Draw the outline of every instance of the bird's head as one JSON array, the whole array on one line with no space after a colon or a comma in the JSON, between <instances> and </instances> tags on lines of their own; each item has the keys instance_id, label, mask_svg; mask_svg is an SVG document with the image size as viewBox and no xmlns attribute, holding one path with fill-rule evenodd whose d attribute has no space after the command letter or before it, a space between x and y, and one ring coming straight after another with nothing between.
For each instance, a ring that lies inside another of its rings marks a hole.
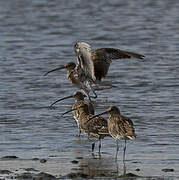
<instances>
[{"instance_id":1,"label":"bird's head","mask_svg":"<svg viewBox=\"0 0 179 180\"><path fill-rule=\"evenodd\" d=\"M76 66L77 65L73 62L70 62L66 64L52 70L51 70L44 74L44 76L45 76L50 73L58 70L65 69L66 68L68 70L73 70Z\"/></svg>"},{"instance_id":2,"label":"bird's head","mask_svg":"<svg viewBox=\"0 0 179 180\"><path fill-rule=\"evenodd\" d=\"M120 114L120 110L115 106L110 106L107 111L108 113L113 114Z\"/></svg>"},{"instance_id":3,"label":"bird's head","mask_svg":"<svg viewBox=\"0 0 179 180\"><path fill-rule=\"evenodd\" d=\"M64 65L64 67L68 70L73 70L76 66L77 65L73 62L70 62Z\"/></svg>"},{"instance_id":4,"label":"bird's head","mask_svg":"<svg viewBox=\"0 0 179 180\"><path fill-rule=\"evenodd\" d=\"M89 51L91 50L91 46L87 43L83 42L76 42L74 46L74 49L77 54L80 50L80 48L84 48Z\"/></svg>"},{"instance_id":5,"label":"bird's head","mask_svg":"<svg viewBox=\"0 0 179 180\"><path fill-rule=\"evenodd\" d=\"M76 100L85 100L83 99L87 96L86 95L79 91L78 91L74 93L73 96Z\"/></svg>"},{"instance_id":6,"label":"bird's head","mask_svg":"<svg viewBox=\"0 0 179 180\"><path fill-rule=\"evenodd\" d=\"M115 106L110 106L107 110L99 114L95 115L91 118L88 120L95 119L93 118L98 117L105 114L109 114L108 113L112 115L116 114L120 115L120 110Z\"/></svg>"},{"instance_id":7,"label":"bird's head","mask_svg":"<svg viewBox=\"0 0 179 180\"><path fill-rule=\"evenodd\" d=\"M75 98L75 100L85 100L83 99L87 96L85 95L79 91L75 92L73 95L67 96L57 100L50 105L50 107L51 107L58 102L62 101L63 100L71 98Z\"/></svg>"}]
</instances>

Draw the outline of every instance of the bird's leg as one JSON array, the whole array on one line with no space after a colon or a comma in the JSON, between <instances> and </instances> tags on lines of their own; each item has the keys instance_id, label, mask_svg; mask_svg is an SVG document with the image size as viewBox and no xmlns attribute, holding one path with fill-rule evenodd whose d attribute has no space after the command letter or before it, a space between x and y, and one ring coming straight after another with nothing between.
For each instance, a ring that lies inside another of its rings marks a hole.
<instances>
[{"instance_id":1,"label":"bird's leg","mask_svg":"<svg viewBox=\"0 0 179 180\"><path fill-rule=\"evenodd\" d=\"M93 98L97 98L97 95L94 89L92 89L92 91L95 96L90 96Z\"/></svg>"},{"instance_id":2,"label":"bird's leg","mask_svg":"<svg viewBox=\"0 0 179 180\"><path fill-rule=\"evenodd\" d=\"M99 150L98 155L99 153L99 159L101 159L101 139L99 139Z\"/></svg>"},{"instance_id":3,"label":"bird's leg","mask_svg":"<svg viewBox=\"0 0 179 180\"><path fill-rule=\"evenodd\" d=\"M87 95L90 102L92 102L91 97L88 95L90 94Z\"/></svg>"},{"instance_id":4,"label":"bird's leg","mask_svg":"<svg viewBox=\"0 0 179 180\"><path fill-rule=\"evenodd\" d=\"M126 138L125 140L124 148L123 157L123 162L125 162L125 158L126 146Z\"/></svg>"},{"instance_id":5,"label":"bird's leg","mask_svg":"<svg viewBox=\"0 0 179 180\"><path fill-rule=\"evenodd\" d=\"M84 93L88 98L90 102L92 102L88 91L84 88L82 89Z\"/></svg>"},{"instance_id":6,"label":"bird's leg","mask_svg":"<svg viewBox=\"0 0 179 180\"><path fill-rule=\"evenodd\" d=\"M118 176L119 173L119 167L117 161L115 162L116 164L116 172Z\"/></svg>"},{"instance_id":7,"label":"bird's leg","mask_svg":"<svg viewBox=\"0 0 179 180\"><path fill-rule=\"evenodd\" d=\"M92 145L92 154L94 152L95 144L95 142L93 142Z\"/></svg>"},{"instance_id":8,"label":"bird's leg","mask_svg":"<svg viewBox=\"0 0 179 180\"><path fill-rule=\"evenodd\" d=\"M124 160L123 162L123 174L125 177L126 173L126 165Z\"/></svg>"},{"instance_id":9,"label":"bird's leg","mask_svg":"<svg viewBox=\"0 0 179 180\"><path fill-rule=\"evenodd\" d=\"M99 139L99 152L98 152L100 156L101 152L101 139Z\"/></svg>"},{"instance_id":10,"label":"bird's leg","mask_svg":"<svg viewBox=\"0 0 179 180\"><path fill-rule=\"evenodd\" d=\"M123 174L125 177L126 173L126 169L125 158L126 144L126 138L125 140L124 150L123 157Z\"/></svg>"},{"instance_id":11,"label":"bird's leg","mask_svg":"<svg viewBox=\"0 0 179 180\"><path fill-rule=\"evenodd\" d=\"M80 137L81 131L80 126L78 120L76 120L78 128L78 132L76 136Z\"/></svg>"},{"instance_id":12,"label":"bird's leg","mask_svg":"<svg viewBox=\"0 0 179 180\"><path fill-rule=\"evenodd\" d=\"M95 96L90 96L93 98L97 98L97 95L94 89L91 84L90 82L89 84L90 88L93 93Z\"/></svg>"},{"instance_id":13,"label":"bird's leg","mask_svg":"<svg viewBox=\"0 0 179 180\"><path fill-rule=\"evenodd\" d=\"M90 96L93 98L97 98L97 95L91 84L90 83L90 88L95 96Z\"/></svg>"},{"instance_id":14,"label":"bird's leg","mask_svg":"<svg viewBox=\"0 0 179 180\"><path fill-rule=\"evenodd\" d=\"M92 151L92 156L95 160L96 159L94 153Z\"/></svg>"},{"instance_id":15,"label":"bird's leg","mask_svg":"<svg viewBox=\"0 0 179 180\"><path fill-rule=\"evenodd\" d=\"M97 98L97 95L93 87L92 86L92 82L93 81L90 80L86 81L85 88L86 86L85 90L86 88L86 92L87 90L89 95L89 92L92 91L94 95L95 96L89 96L92 98ZM90 91L88 91L89 90L90 88Z\"/></svg>"},{"instance_id":16,"label":"bird's leg","mask_svg":"<svg viewBox=\"0 0 179 180\"><path fill-rule=\"evenodd\" d=\"M117 162L117 157L119 149L118 140L117 138L116 143L116 154L115 159Z\"/></svg>"},{"instance_id":17,"label":"bird's leg","mask_svg":"<svg viewBox=\"0 0 179 180\"><path fill-rule=\"evenodd\" d=\"M79 129L78 127L78 132L77 136L80 137L81 131L80 127Z\"/></svg>"}]
</instances>

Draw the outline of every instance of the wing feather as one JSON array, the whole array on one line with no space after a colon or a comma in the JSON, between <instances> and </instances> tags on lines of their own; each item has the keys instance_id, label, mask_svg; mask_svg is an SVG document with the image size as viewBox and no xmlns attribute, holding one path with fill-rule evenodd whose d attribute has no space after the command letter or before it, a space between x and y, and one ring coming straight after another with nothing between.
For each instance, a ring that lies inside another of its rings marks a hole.
<instances>
[{"instance_id":1,"label":"wing feather","mask_svg":"<svg viewBox=\"0 0 179 180\"><path fill-rule=\"evenodd\" d=\"M144 57L143 55L131 52L113 48L103 48L92 51L81 44L82 45L78 47L78 50L77 55L80 68L84 71L85 75L88 76L94 83L97 80L102 81L100 80L106 76L109 69L110 63L111 63L113 59L131 58L133 57L134 58L143 59Z\"/></svg>"},{"instance_id":2,"label":"wing feather","mask_svg":"<svg viewBox=\"0 0 179 180\"><path fill-rule=\"evenodd\" d=\"M130 138L135 138L136 137L135 130L133 126L133 122L127 117L122 115L119 117L121 117L119 122L119 126L123 129L123 132L125 132L124 137L128 138L132 137Z\"/></svg>"},{"instance_id":3,"label":"wing feather","mask_svg":"<svg viewBox=\"0 0 179 180\"><path fill-rule=\"evenodd\" d=\"M101 135L99 134L104 134L109 135L108 131L107 122L104 118L100 117L97 117L93 119L86 124L87 127L89 132L95 133ZM92 117L92 115L89 115L89 117Z\"/></svg>"},{"instance_id":4,"label":"wing feather","mask_svg":"<svg viewBox=\"0 0 179 180\"><path fill-rule=\"evenodd\" d=\"M129 58L133 58L131 57L142 59L145 57L143 55L127 51L119 50L121 49L109 48L102 48L100 49L95 50L91 53L94 54L96 54L96 56L99 60L100 57L101 60L111 62L112 59L116 59ZM95 59L92 60L95 61Z\"/></svg>"},{"instance_id":5,"label":"wing feather","mask_svg":"<svg viewBox=\"0 0 179 180\"><path fill-rule=\"evenodd\" d=\"M102 49L98 49L91 52L91 60L93 64L94 70L94 74L97 80L100 80L106 76L109 69L110 63L111 63L113 59L131 58L133 57L136 58L143 59L144 56L139 54L127 51L119 50L121 49L107 48L100 48Z\"/></svg>"},{"instance_id":6,"label":"wing feather","mask_svg":"<svg viewBox=\"0 0 179 180\"><path fill-rule=\"evenodd\" d=\"M133 122L127 117L122 115L119 116L114 116L107 121L111 123L108 123L108 125L109 131L112 137L116 139L126 138L126 139L130 138L128 139L134 139L136 137L135 130L133 126Z\"/></svg>"}]
</instances>

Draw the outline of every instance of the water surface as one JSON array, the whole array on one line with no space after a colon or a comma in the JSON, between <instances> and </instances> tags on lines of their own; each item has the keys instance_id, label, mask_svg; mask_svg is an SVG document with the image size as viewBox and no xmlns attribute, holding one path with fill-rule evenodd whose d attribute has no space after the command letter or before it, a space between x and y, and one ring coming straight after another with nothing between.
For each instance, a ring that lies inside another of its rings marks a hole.
<instances>
[{"instance_id":1,"label":"water surface","mask_svg":"<svg viewBox=\"0 0 179 180\"><path fill-rule=\"evenodd\" d=\"M1 24L0 59L1 64L0 75L0 156L15 155L23 159L42 158L48 158L53 165L49 171L62 174L73 171L73 166L71 161L78 157L82 157L86 164L91 164L94 160L90 153L91 143L84 137L80 140L74 136L77 132L76 123L70 114L61 119L58 115L71 108L73 100L68 100L56 105L55 110L47 107L56 99L69 95L77 90L68 83L65 70L53 73L46 77L42 76L44 73L58 66L70 61L76 61L73 46L76 41L84 41L90 43L94 49L104 47L113 47L140 53L146 56L145 60L129 59L119 60L112 63L108 76L103 80L114 84L115 88L98 91L99 96L95 103L98 113L104 111L108 106L113 105L120 107L122 113L130 117L135 125L137 136L136 141L130 141L127 145L127 171L143 176L160 175L175 177L179 175L179 141L179 80L179 65L178 58L179 36L178 32L179 26L178 1L161 0L155 1L126 1L122 0L88 1L77 0L73 2L69 1L31 0L33 1L3 0L0 4L0 20ZM102 160L95 159L95 163L104 168L106 164L113 164L108 168L115 171L116 165L113 159L115 151L115 141L107 137L102 143ZM121 140L119 159L118 163L121 169L121 175L123 166L121 162L123 142ZM170 173L161 172L165 168L172 168L176 171ZM136 168L141 168L140 172L135 172ZM42 166L47 170L49 164ZM0 162L2 168L5 162Z\"/></svg>"}]
</instances>

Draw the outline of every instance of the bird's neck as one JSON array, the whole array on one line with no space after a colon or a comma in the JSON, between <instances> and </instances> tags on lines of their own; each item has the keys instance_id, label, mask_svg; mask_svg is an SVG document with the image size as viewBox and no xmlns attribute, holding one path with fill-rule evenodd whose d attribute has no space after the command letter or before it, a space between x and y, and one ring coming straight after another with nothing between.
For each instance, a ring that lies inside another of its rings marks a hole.
<instances>
[{"instance_id":1,"label":"bird's neck","mask_svg":"<svg viewBox=\"0 0 179 180\"><path fill-rule=\"evenodd\" d=\"M85 99L77 98L76 97L75 102L83 102L84 100Z\"/></svg>"}]
</instances>

